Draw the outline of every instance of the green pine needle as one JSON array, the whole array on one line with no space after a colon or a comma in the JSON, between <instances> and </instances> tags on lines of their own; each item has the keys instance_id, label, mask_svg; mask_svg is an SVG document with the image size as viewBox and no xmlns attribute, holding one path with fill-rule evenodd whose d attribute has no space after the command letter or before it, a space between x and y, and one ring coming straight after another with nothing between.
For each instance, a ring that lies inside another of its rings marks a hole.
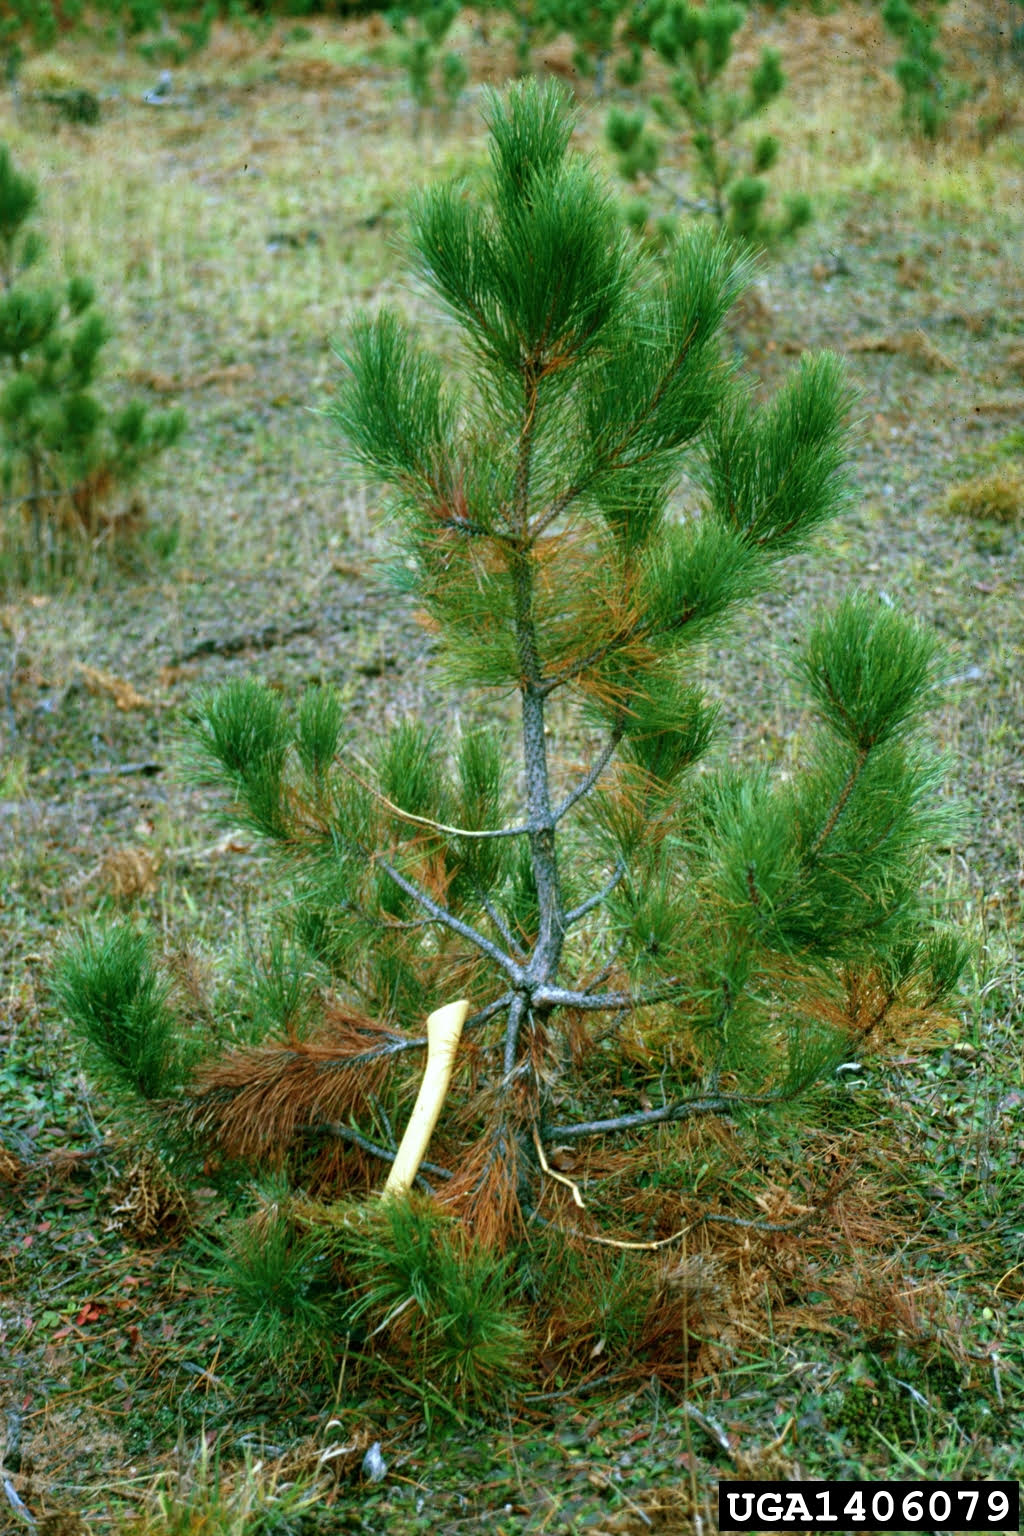
<instances>
[{"instance_id":1,"label":"green pine needle","mask_svg":"<svg viewBox=\"0 0 1024 1536\"><path fill-rule=\"evenodd\" d=\"M530 1350L524 1315L516 1300L511 1258L476 1245L431 1205L414 1198L386 1200L359 1219L331 1228L334 1249L354 1291L348 1314L375 1338L393 1325L411 1333L411 1349L419 1383L432 1389L434 1403L447 1406L451 1412L492 1410L523 1378Z\"/></svg>"},{"instance_id":2,"label":"green pine needle","mask_svg":"<svg viewBox=\"0 0 1024 1536\"><path fill-rule=\"evenodd\" d=\"M770 561L805 547L810 535L844 508L848 498L844 420L852 401L841 358L825 352L804 357L795 373L771 403L756 409L746 397L734 398L716 420L706 442L703 479L712 514Z\"/></svg>"},{"instance_id":3,"label":"green pine needle","mask_svg":"<svg viewBox=\"0 0 1024 1536\"><path fill-rule=\"evenodd\" d=\"M918 623L901 615L885 601L867 594L853 594L831 614L825 614L814 624L798 667L824 720L838 736L863 752L873 749L914 727L935 700L939 654L937 637Z\"/></svg>"},{"instance_id":4,"label":"green pine needle","mask_svg":"<svg viewBox=\"0 0 1024 1536\"><path fill-rule=\"evenodd\" d=\"M294 735L280 698L263 684L247 679L234 681L219 689L200 692L194 700L190 734L196 750L190 767L198 783L218 783L225 777L239 800L236 810L259 832L273 838L287 835L287 817L283 801L285 761Z\"/></svg>"}]
</instances>

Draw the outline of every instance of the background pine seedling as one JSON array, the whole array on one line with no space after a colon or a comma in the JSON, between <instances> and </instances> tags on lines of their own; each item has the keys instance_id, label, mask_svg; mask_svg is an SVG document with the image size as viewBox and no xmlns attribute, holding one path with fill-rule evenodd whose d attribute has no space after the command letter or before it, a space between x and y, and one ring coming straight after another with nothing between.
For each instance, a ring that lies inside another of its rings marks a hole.
<instances>
[{"instance_id":1,"label":"background pine seedling","mask_svg":"<svg viewBox=\"0 0 1024 1536\"><path fill-rule=\"evenodd\" d=\"M716 710L701 681L731 613L763 592L846 504L846 382L837 357L807 354L775 396L761 405L720 354L721 323L751 275L750 259L720 234L698 228L655 267L626 234L606 186L568 147L573 122L563 92L530 82L489 103L491 169L486 198L469 203L458 185L426 190L413 203L410 244L418 275L460 329L464 375L457 385L391 309L352 324L331 409L351 460L387 492L395 539L394 574L437 637L437 660L467 723L453 735L404 719L376 744L360 740L333 690L315 687L293 702L249 679L198 697L193 716L197 774L225 790L229 811L279 856L288 954L306 953L320 1011L254 1045L213 1050L186 1087L182 1112L208 1153L271 1164L325 1205L378 1182L392 1160L421 1074L424 1015L459 996L471 1007L450 1097L418 1182L461 1261L489 1249L510 1255L504 1293L456 1286L427 1340L454 1383L494 1381L520 1345L472 1322L509 1301L517 1258L536 1231L596 1245L634 1240L589 1164L600 1148L619 1147L618 1188L652 1165L649 1132L785 1110L834 1065L939 1022L964 960L957 936L935 929L922 893L931 848L948 827L939 795L941 772L920 731L940 672L932 635L871 594L851 594L815 622L792 669L808 700L807 729L780 772L715 763ZM396 1286L373 1304L419 1310L416 1254L440 1238L417 1217L387 1216L379 1242L395 1256ZM623 1268L636 1336L654 1353L671 1298L690 1295L671 1266L643 1283ZM104 1005L85 968L66 1005L74 1020ZM686 1225L687 1191L679 1190L657 1242L670 1245ZM342 1207L334 1263L353 1246ZM290 1014L292 988L258 983Z\"/></svg>"},{"instance_id":2,"label":"background pine seedling","mask_svg":"<svg viewBox=\"0 0 1024 1536\"><path fill-rule=\"evenodd\" d=\"M652 52L674 71L670 82L671 102L657 96L651 100L655 115L669 131L679 132L680 118L686 123L695 160L696 197L673 193L674 212L680 208L711 214L717 222L742 239L763 241L790 235L807 222L812 214L807 197L792 195L785 199L782 215L771 216L766 206L769 189L766 175L776 163L780 146L774 135L762 134L748 151L740 151L736 131L764 110L785 87L778 53L766 47L741 91L727 85L725 77L733 52L733 39L748 17L743 5L715 0L697 7L682 0L658 0L632 15L623 36L632 49L619 78L630 85L640 78L645 53ZM612 109L606 126L607 139L618 157L621 173L631 181L640 175L661 185L658 169L660 154L658 139L647 130L645 113ZM646 212L638 201L632 207L631 222L643 226Z\"/></svg>"},{"instance_id":3,"label":"background pine seedling","mask_svg":"<svg viewBox=\"0 0 1024 1536\"><path fill-rule=\"evenodd\" d=\"M118 530L119 509L110 505L114 491L134 481L147 461L179 439L185 423L182 411L151 414L137 401L112 411L92 393L109 329L94 305L94 286L82 276L72 276L62 290L51 284L34 284L31 274L43 252L43 240L29 225L38 203L37 186L14 168L7 146L0 145L0 442L0 476L5 499L4 517L15 571L57 565L61 534L77 534L91 540ZM25 551L16 533L26 521L31 530L31 548ZM138 522L137 512L123 522L129 528Z\"/></svg>"},{"instance_id":4,"label":"background pine seedling","mask_svg":"<svg viewBox=\"0 0 1024 1536\"><path fill-rule=\"evenodd\" d=\"M181 1089L183 1074L180 1026L169 1004L169 981L156 965L152 944L146 935L123 924L98 933L86 932L66 947L56 975L55 992L61 1006L75 1021L78 1033L88 1046L91 1066L101 1079L130 1102L158 1101Z\"/></svg>"},{"instance_id":5,"label":"background pine seedling","mask_svg":"<svg viewBox=\"0 0 1024 1536\"><path fill-rule=\"evenodd\" d=\"M460 54L451 51L439 58L439 52L460 10L458 0L414 0L391 9L388 13L389 21L402 43L401 55L414 105L413 134L417 139L422 131L423 112L436 104L438 85L442 91L444 103L443 119L449 120L468 78L468 70Z\"/></svg>"},{"instance_id":6,"label":"background pine seedling","mask_svg":"<svg viewBox=\"0 0 1024 1536\"><path fill-rule=\"evenodd\" d=\"M521 76L529 75L534 69L534 53L543 44L549 41L554 34L555 26L551 13L549 0L497 0L494 9L500 14L508 17L511 27L517 74Z\"/></svg>"},{"instance_id":7,"label":"background pine seedling","mask_svg":"<svg viewBox=\"0 0 1024 1536\"><path fill-rule=\"evenodd\" d=\"M951 80L947 78L947 62L937 45L945 0L887 0L881 12L886 25L900 40L904 50L894 67L894 73L903 90L903 119L913 133L929 141L938 137L949 115L955 96Z\"/></svg>"},{"instance_id":8,"label":"background pine seedling","mask_svg":"<svg viewBox=\"0 0 1024 1536\"><path fill-rule=\"evenodd\" d=\"M57 14L51 0L9 0L0 19L0 57L3 61L3 72L6 79L13 84L22 61L24 42L39 48L50 48L58 37L58 23Z\"/></svg>"},{"instance_id":9,"label":"background pine seedling","mask_svg":"<svg viewBox=\"0 0 1024 1536\"><path fill-rule=\"evenodd\" d=\"M570 33L576 46L573 56L573 64L581 76L593 81L595 96L603 95L608 64L614 52L621 19L629 8L625 0L548 0L548 13L555 30Z\"/></svg>"},{"instance_id":10,"label":"background pine seedling","mask_svg":"<svg viewBox=\"0 0 1024 1536\"><path fill-rule=\"evenodd\" d=\"M1024 55L1024 7L1021 0L1007 0L1007 23L1005 31L1006 45L1009 51L1018 58Z\"/></svg>"}]
</instances>

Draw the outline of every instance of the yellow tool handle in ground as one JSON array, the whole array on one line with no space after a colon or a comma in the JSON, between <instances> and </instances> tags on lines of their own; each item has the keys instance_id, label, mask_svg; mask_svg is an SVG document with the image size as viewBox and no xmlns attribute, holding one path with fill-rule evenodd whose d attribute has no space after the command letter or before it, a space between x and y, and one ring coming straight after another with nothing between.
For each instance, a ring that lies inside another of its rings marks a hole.
<instances>
[{"instance_id":1,"label":"yellow tool handle in ground","mask_svg":"<svg viewBox=\"0 0 1024 1536\"><path fill-rule=\"evenodd\" d=\"M427 1020L428 1046L426 1064L418 1095L383 1192L384 1196L409 1192L418 1172L441 1111L449 1086L462 1029L469 1011L468 1000L459 1000L432 1013Z\"/></svg>"}]
</instances>

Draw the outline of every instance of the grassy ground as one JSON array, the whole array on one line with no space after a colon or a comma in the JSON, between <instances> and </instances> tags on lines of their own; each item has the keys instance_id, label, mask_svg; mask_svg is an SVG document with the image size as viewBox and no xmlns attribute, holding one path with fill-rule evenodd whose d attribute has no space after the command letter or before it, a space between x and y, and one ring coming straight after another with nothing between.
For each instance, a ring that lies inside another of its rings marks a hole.
<instances>
[{"instance_id":1,"label":"grassy ground","mask_svg":"<svg viewBox=\"0 0 1024 1536\"><path fill-rule=\"evenodd\" d=\"M940 145L920 150L901 136L891 48L871 9L759 14L757 35L781 47L792 87L772 110L785 148L776 176L815 198L816 222L796 245L769 256L729 335L747 365L771 387L805 347L846 351L861 395L856 507L814 558L800 562L711 664L737 754L784 758L795 713L775 654L817 600L852 585L885 590L938 627L950 645L950 689L935 729L952 754L948 790L965 807L964 833L934 870L934 887L977 944L959 1021L940 1042L821 1091L801 1139L774 1130L748 1186L771 1215L844 1178L846 1193L799 1254L763 1235L720 1243L726 1302L689 1393L596 1370L590 1391L518 1403L498 1426L459 1425L429 1437L400 1394L369 1401L284 1397L234 1374L213 1288L198 1283L173 1200L145 1220L146 1179L77 1068L45 990L55 940L75 919L126 907L149 920L204 1007L230 1012L232 979L261 932L260 865L243 837L226 837L176 771L178 718L194 686L253 673L287 689L318 678L338 683L368 731L410 710L447 718L429 675L430 640L374 576L379 537L365 495L344 480L316 407L330 396L335 338L355 305L389 296L446 339L401 277L401 204L411 185L480 166L483 134L472 90L450 134L410 139L411 110L380 22L221 34L174 77L175 104L143 105L154 72L137 58L77 42L28 66L19 103L0 97L0 136L40 182L52 263L91 274L115 328L112 387L188 408L189 437L146 486L153 535L120 567L99 556L60 587L7 588L0 609L0 666L11 703L0 728L0 1041L4 1476L51 1535L139 1518L170 1531L709 1531L719 1476L1004 1478L1024 1475L1024 1238L1022 945L1024 305L1023 72L994 54L986 6L952 0L946 26L964 78L983 82ZM32 96L50 74L100 94L102 123L75 129ZM504 55L462 27L473 80L502 77ZM580 141L598 152L604 112L584 95ZM380 1440L389 1474L373 1485L358 1470L371 1443ZM546 63L564 72L568 51L556 43Z\"/></svg>"}]
</instances>

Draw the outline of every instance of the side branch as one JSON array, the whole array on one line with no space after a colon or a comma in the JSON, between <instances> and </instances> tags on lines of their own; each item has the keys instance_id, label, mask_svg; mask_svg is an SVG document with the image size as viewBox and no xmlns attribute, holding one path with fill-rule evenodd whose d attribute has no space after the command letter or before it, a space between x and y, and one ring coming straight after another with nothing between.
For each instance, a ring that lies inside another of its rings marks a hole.
<instances>
[{"instance_id":1,"label":"side branch","mask_svg":"<svg viewBox=\"0 0 1024 1536\"><path fill-rule=\"evenodd\" d=\"M527 1004L523 993L518 993L512 999L506 1028L503 1057L503 1071L506 1082L510 1081L516 1069L516 1052L520 1029L527 1010Z\"/></svg>"},{"instance_id":2,"label":"side branch","mask_svg":"<svg viewBox=\"0 0 1024 1536\"><path fill-rule=\"evenodd\" d=\"M645 619L638 621L627 629L603 642L586 655L566 664L557 671L547 675L543 680L542 687L545 696L581 676L611 655L638 641L674 633L682 629L701 613L699 607L695 606L681 611L669 622L656 627L653 621Z\"/></svg>"},{"instance_id":3,"label":"side branch","mask_svg":"<svg viewBox=\"0 0 1024 1536\"><path fill-rule=\"evenodd\" d=\"M677 994L683 983L682 978L670 978L657 986L635 992L618 991L612 992L591 992L566 989L544 985L533 990L532 999L534 1005L546 1008L565 1007L587 1011L615 1011L650 1006L670 999Z\"/></svg>"},{"instance_id":4,"label":"side branch","mask_svg":"<svg viewBox=\"0 0 1024 1536\"><path fill-rule=\"evenodd\" d=\"M368 1154L388 1163L394 1164L397 1153L374 1142L353 1128L338 1122L325 1122L310 1127L311 1131L323 1131L336 1138L356 1146ZM424 1161L418 1167L444 1180L451 1180L453 1175L450 1171L438 1165ZM434 1193L425 1179L418 1175L416 1181L424 1185L428 1193Z\"/></svg>"},{"instance_id":5,"label":"side branch","mask_svg":"<svg viewBox=\"0 0 1024 1536\"><path fill-rule=\"evenodd\" d=\"M808 856L809 860L813 860L819 855L835 828L863 772L869 753L867 748L861 747L858 751L856 761L840 791L824 825L813 845Z\"/></svg>"},{"instance_id":6,"label":"side branch","mask_svg":"<svg viewBox=\"0 0 1024 1536\"><path fill-rule=\"evenodd\" d=\"M345 1071L362 1068L412 1050L426 1050L428 1043L426 1035L414 1037L399 1037L388 1040L382 1044L352 1055L339 1055L336 1059L321 1062L319 1070L323 1072ZM504 993L489 1004L467 1018L463 1026L463 1032L479 1027L507 1009L516 995L510 991Z\"/></svg>"},{"instance_id":7,"label":"side branch","mask_svg":"<svg viewBox=\"0 0 1024 1536\"><path fill-rule=\"evenodd\" d=\"M566 664L556 671L544 677L541 687L545 698L559 688L581 676L617 650L621 649L643 635L645 627L641 622L633 625L627 630L603 642L586 655Z\"/></svg>"},{"instance_id":8,"label":"side branch","mask_svg":"<svg viewBox=\"0 0 1024 1536\"><path fill-rule=\"evenodd\" d=\"M614 1133L664 1123L678 1122L696 1115L717 1114L729 1114L736 1105L764 1101L748 1099L740 1095L718 1095L680 1101L655 1109L570 1125L544 1126L545 1139L565 1140L592 1135Z\"/></svg>"},{"instance_id":9,"label":"side branch","mask_svg":"<svg viewBox=\"0 0 1024 1536\"><path fill-rule=\"evenodd\" d=\"M594 764L577 786L560 804L553 812L553 822L558 823L576 803L587 795L601 775L613 756L622 738L625 722L620 722L615 726L607 743Z\"/></svg>"},{"instance_id":10,"label":"side branch","mask_svg":"<svg viewBox=\"0 0 1024 1536\"><path fill-rule=\"evenodd\" d=\"M396 804L342 761L339 765L344 773L369 794L393 816L405 823L425 828L443 835L474 840L487 840L526 836L543 828L530 823L506 828L470 829L444 823L408 811ZM620 724L615 727L608 742L591 768L580 782L552 813L552 825L560 821L579 800L585 797L608 765L622 738L624 727Z\"/></svg>"},{"instance_id":11,"label":"side branch","mask_svg":"<svg viewBox=\"0 0 1024 1536\"><path fill-rule=\"evenodd\" d=\"M584 477L565 489L530 527L531 538L536 539L583 495L600 475L623 466L629 446L637 434L653 415L671 381L683 366L690 352L693 336L693 330L683 340L663 374L645 407L635 418L619 441L606 450L602 458ZM677 199L677 206L686 206L695 211L710 211L711 205L704 203L687 203L685 199ZM629 462L630 466L645 462L651 453L636 456Z\"/></svg>"},{"instance_id":12,"label":"side branch","mask_svg":"<svg viewBox=\"0 0 1024 1536\"><path fill-rule=\"evenodd\" d=\"M596 472L592 472L581 481L569 487L556 498L546 512L536 519L530 528L530 538L536 540L585 492L596 476Z\"/></svg>"},{"instance_id":13,"label":"side branch","mask_svg":"<svg viewBox=\"0 0 1024 1536\"><path fill-rule=\"evenodd\" d=\"M467 1019L463 1027L464 1031L481 1025L489 1021L493 1017L508 1008L512 1002L515 994L511 992L506 992Z\"/></svg>"},{"instance_id":14,"label":"side branch","mask_svg":"<svg viewBox=\"0 0 1024 1536\"><path fill-rule=\"evenodd\" d=\"M523 970L509 955L471 925L463 921L436 902L419 886L405 877L385 859L377 857L376 863L393 882L437 921L472 944L502 969L516 988L521 986L524 978Z\"/></svg>"},{"instance_id":15,"label":"side branch","mask_svg":"<svg viewBox=\"0 0 1024 1536\"><path fill-rule=\"evenodd\" d=\"M608 881L600 890L574 908L565 913L564 923L567 929L605 901L625 874L626 868L625 863L620 860Z\"/></svg>"},{"instance_id":16,"label":"side branch","mask_svg":"<svg viewBox=\"0 0 1024 1536\"><path fill-rule=\"evenodd\" d=\"M528 957L516 940L509 927L495 907L491 900L481 888L475 885L475 893L483 908L511 953L519 962L525 962Z\"/></svg>"}]
</instances>

